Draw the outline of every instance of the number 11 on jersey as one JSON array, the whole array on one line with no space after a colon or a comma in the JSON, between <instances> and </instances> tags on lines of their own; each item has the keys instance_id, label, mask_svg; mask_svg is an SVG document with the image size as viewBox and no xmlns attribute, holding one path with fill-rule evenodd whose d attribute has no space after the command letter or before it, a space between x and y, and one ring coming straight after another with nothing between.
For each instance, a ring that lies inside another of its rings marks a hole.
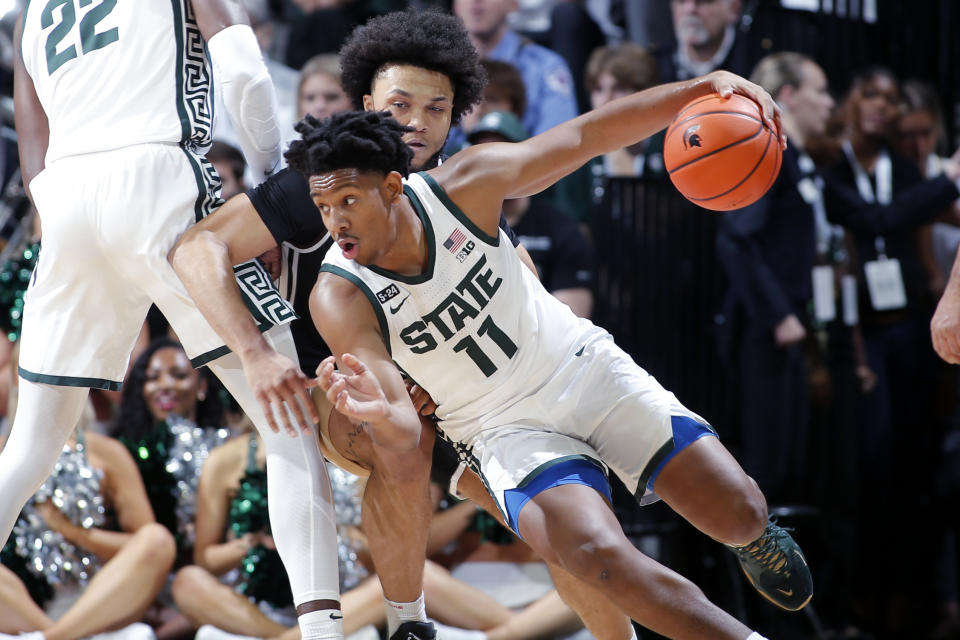
<instances>
[{"instance_id":1,"label":"number 11 on jersey","mask_svg":"<svg viewBox=\"0 0 960 640\"><path fill-rule=\"evenodd\" d=\"M472 336L466 336L453 346L455 352L465 351L480 369L486 377L490 377L496 372L497 368ZM487 316L478 330L478 336L487 335L504 353L508 358L512 358L517 351L517 346L494 322L491 316Z\"/></svg>"}]
</instances>

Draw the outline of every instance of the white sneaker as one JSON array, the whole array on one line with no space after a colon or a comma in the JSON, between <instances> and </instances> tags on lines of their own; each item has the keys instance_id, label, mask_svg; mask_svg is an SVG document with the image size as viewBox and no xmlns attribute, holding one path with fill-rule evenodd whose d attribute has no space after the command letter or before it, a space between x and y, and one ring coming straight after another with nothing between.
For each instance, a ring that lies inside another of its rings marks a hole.
<instances>
[{"instance_id":1,"label":"white sneaker","mask_svg":"<svg viewBox=\"0 0 960 640\"><path fill-rule=\"evenodd\" d=\"M116 630L97 634L89 637L89 640L157 640L156 636L152 628L148 625L141 622L137 622ZM25 640L21 635L21 640Z\"/></svg>"},{"instance_id":2,"label":"white sneaker","mask_svg":"<svg viewBox=\"0 0 960 640\"><path fill-rule=\"evenodd\" d=\"M230 633L212 625L207 624L201 626L198 630L195 636L195 640L262 640L264 639L254 637Z\"/></svg>"}]
</instances>

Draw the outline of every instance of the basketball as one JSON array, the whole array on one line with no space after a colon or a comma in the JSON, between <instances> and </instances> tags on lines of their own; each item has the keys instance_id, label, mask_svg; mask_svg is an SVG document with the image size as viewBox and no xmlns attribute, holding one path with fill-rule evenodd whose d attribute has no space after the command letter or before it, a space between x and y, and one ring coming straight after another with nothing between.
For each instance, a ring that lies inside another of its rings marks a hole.
<instances>
[{"instance_id":1,"label":"basketball","mask_svg":"<svg viewBox=\"0 0 960 640\"><path fill-rule=\"evenodd\" d=\"M664 164L673 184L690 201L704 208L721 211L741 208L754 202L764 195L779 174L782 154L777 133L764 123L758 105L747 97L735 93L727 100L716 94L692 100L675 117L668 128L664 143Z\"/></svg>"}]
</instances>

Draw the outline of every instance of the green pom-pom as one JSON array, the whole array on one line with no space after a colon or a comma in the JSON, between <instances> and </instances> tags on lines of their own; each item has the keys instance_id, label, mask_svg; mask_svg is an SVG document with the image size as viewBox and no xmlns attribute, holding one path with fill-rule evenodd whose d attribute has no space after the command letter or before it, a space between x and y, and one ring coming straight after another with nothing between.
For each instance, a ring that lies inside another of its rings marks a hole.
<instances>
[{"instance_id":1,"label":"green pom-pom","mask_svg":"<svg viewBox=\"0 0 960 640\"><path fill-rule=\"evenodd\" d=\"M39 256L40 244L36 243L27 247L23 252L20 258L6 261L0 270L0 326L7 332L9 341L16 341L20 333L24 301L24 295L30 281Z\"/></svg>"}]
</instances>

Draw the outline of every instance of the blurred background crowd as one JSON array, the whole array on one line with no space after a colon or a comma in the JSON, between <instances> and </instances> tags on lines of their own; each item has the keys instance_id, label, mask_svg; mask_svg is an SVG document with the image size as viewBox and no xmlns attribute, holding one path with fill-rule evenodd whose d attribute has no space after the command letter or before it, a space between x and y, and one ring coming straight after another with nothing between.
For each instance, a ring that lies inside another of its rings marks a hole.
<instances>
[{"instance_id":1,"label":"blurred background crowd","mask_svg":"<svg viewBox=\"0 0 960 640\"><path fill-rule=\"evenodd\" d=\"M808 554L817 591L810 607L793 615L774 610L746 585L729 555L659 505L638 510L629 495L617 499L618 516L638 547L701 584L710 598L771 638L960 639L960 376L931 349L929 324L960 244L960 154L960 5L948 0L331 0L244 0L277 91L281 126L289 140L304 114L324 117L351 106L339 83L338 51L353 27L376 15L412 6L452 12L463 20L490 79L482 101L447 139L446 154L489 141L519 141L627 93L723 68L766 87L780 105L789 145L778 180L759 203L722 214L699 209L675 192L664 170L661 135L595 160L541 195L505 203L505 215L534 259L544 285L577 312L611 331L618 343L693 410L708 418ZM90 409L50 479L27 506L0 558L0 632L43 628L47 640L81 638L122 626L113 638L197 638L299 637L266 516L265 460L256 435L212 375L193 369L160 314L150 314L122 393L93 390ZM449 638L589 638L522 543L468 503L457 503L439 488L425 591L430 615L451 626ZM19 177L11 94L12 26L20 6L0 0L0 321L9 340L0 340L0 409L7 425L16 405L16 347L22 296L42 243ZM358 479L332 470L338 503L345 626L354 638L380 638L382 607L359 527ZM218 120L209 157L221 175L225 199L246 189L246 168L227 120Z\"/></svg>"}]
</instances>

